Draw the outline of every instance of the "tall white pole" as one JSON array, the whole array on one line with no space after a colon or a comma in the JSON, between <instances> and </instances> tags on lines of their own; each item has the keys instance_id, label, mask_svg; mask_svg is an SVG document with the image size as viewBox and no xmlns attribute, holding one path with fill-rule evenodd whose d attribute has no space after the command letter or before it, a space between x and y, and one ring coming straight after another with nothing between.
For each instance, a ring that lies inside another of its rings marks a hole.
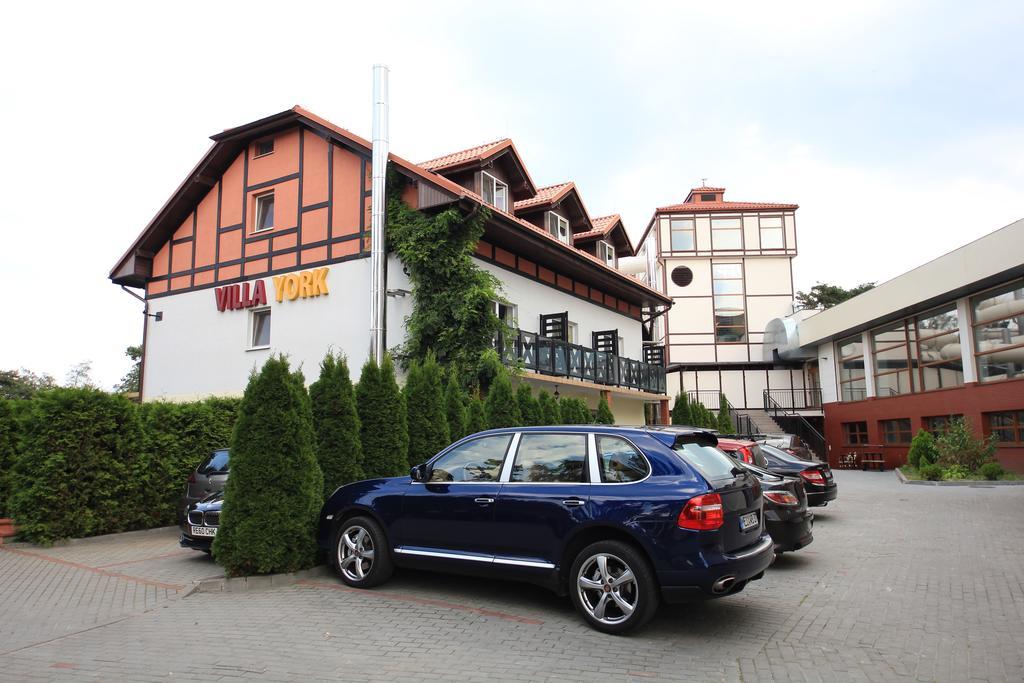
<instances>
[{"instance_id":1,"label":"tall white pole","mask_svg":"<svg viewBox=\"0 0 1024 683\"><path fill-rule=\"evenodd\" d=\"M385 318L387 277L385 243L385 194L387 163L389 154L388 67L379 64L373 66L373 111L372 156L371 217L371 286L370 319L370 355L378 364L382 362L386 347L386 323Z\"/></svg>"}]
</instances>

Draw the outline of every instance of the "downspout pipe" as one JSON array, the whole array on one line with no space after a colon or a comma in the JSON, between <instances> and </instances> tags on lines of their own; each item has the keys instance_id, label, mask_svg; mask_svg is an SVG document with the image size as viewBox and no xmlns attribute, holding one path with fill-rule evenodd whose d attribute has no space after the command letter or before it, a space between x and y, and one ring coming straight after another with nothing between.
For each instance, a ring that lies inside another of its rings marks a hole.
<instances>
[{"instance_id":1,"label":"downspout pipe","mask_svg":"<svg viewBox=\"0 0 1024 683\"><path fill-rule=\"evenodd\" d=\"M387 66L378 64L373 66L373 109L372 154L371 217L371 290L370 313L370 355L378 364L382 363L386 347L386 301L387 281L385 239L385 197L386 175L389 152L388 80L389 70Z\"/></svg>"}]
</instances>

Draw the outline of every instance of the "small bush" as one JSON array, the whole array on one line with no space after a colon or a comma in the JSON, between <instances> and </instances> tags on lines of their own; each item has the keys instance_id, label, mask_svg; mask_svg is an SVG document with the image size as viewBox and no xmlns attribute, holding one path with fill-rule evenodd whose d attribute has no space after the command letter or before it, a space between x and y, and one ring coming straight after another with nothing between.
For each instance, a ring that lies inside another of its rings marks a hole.
<instances>
[{"instance_id":1,"label":"small bush","mask_svg":"<svg viewBox=\"0 0 1024 683\"><path fill-rule=\"evenodd\" d=\"M521 381L516 390L516 399L518 404L522 426L538 426L542 424L540 406L538 400L533 397L530 385L526 381Z\"/></svg>"},{"instance_id":2,"label":"small bush","mask_svg":"<svg viewBox=\"0 0 1024 683\"><path fill-rule=\"evenodd\" d=\"M360 423L357 413L354 392L345 358L328 353L321 363L320 378L309 387L309 391L317 450L317 457L324 479L324 497L330 496L337 487L363 478L363 456L360 438Z\"/></svg>"},{"instance_id":3,"label":"small bush","mask_svg":"<svg viewBox=\"0 0 1024 683\"><path fill-rule=\"evenodd\" d=\"M615 424L615 419L606 399L602 396L599 401L595 419L596 424L612 425Z\"/></svg>"},{"instance_id":4,"label":"small bush","mask_svg":"<svg viewBox=\"0 0 1024 683\"><path fill-rule=\"evenodd\" d=\"M913 438L907 455L909 464L917 468L930 464L936 463L938 459L938 452L935 445L935 440L932 434L921 428Z\"/></svg>"},{"instance_id":5,"label":"small bush","mask_svg":"<svg viewBox=\"0 0 1024 683\"><path fill-rule=\"evenodd\" d=\"M512 389L511 382L507 372L502 368L492 382L488 391L484 406L486 423L488 429L516 427L521 425L521 417L519 411L519 407Z\"/></svg>"},{"instance_id":6,"label":"small bush","mask_svg":"<svg viewBox=\"0 0 1024 683\"><path fill-rule=\"evenodd\" d=\"M410 366L405 389L409 444L408 459L411 467L427 461L450 443L450 439L443 385L443 372L433 353L428 353L426 358L422 363L414 361Z\"/></svg>"},{"instance_id":7,"label":"small bush","mask_svg":"<svg viewBox=\"0 0 1024 683\"><path fill-rule=\"evenodd\" d=\"M561 415L558 403L550 393L543 389L538 392L538 402L540 414L540 424L549 426L558 425L562 423Z\"/></svg>"},{"instance_id":8,"label":"small bush","mask_svg":"<svg viewBox=\"0 0 1024 683\"><path fill-rule=\"evenodd\" d=\"M976 438L967 422L960 417L950 422L945 432L940 435L936 442L936 447L938 458L936 462L946 467L957 465L965 468L968 472L977 470L982 464L993 460L996 450L996 444L994 435L988 440Z\"/></svg>"},{"instance_id":9,"label":"small bush","mask_svg":"<svg viewBox=\"0 0 1024 683\"><path fill-rule=\"evenodd\" d=\"M961 465L953 465L943 469L943 479L952 481L968 479L970 475L970 470Z\"/></svg>"},{"instance_id":10,"label":"small bush","mask_svg":"<svg viewBox=\"0 0 1024 683\"><path fill-rule=\"evenodd\" d=\"M919 468L919 473L922 479L933 481L937 481L943 479L944 471L940 465L934 464L928 464Z\"/></svg>"},{"instance_id":11,"label":"small bush","mask_svg":"<svg viewBox=\"0 0 1024 683\"><path fill-rule=\"evenodd\" d=\"M226 483L221 526L213 544L214 555L229 576L291 572L312 566L316 555L316 525L323 499L323 477L315 455L315 441L310 403L301 372L292 373L284 357L272 357L250 379L242 400L241 413L231 441L231 474Z\"/></svg>"},{"instance_id":12,"label":"small bush","mask_svg":"<svg viewBox=\"0 0 1024 683\"><path fill-rule=\"evenodd\" d=\"M1004 469L998 462L989 462L984 464L979 468L978 472L984 479L992 481L1000 479L1005 473Z\"/></svg>"},{"instance_id":13,"label":"small bush","mask_svg":"<svg viewBox=\"0 0 1024 683\"><path fill-rule=\"evenodd\" d=\"M486 419L484 402L478 395L470 398L467 411L466 435L474 434L488 429Z\"/></svg>"}]
</instances>

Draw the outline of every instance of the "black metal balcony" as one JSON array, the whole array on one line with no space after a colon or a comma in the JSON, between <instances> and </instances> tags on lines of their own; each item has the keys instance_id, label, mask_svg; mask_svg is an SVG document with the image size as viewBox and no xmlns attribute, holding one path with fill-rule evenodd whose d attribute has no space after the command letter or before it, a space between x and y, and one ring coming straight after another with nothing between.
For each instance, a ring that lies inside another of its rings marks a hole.
<instances>
[{"instance_id":1,"label":"black metal balcony","mask_svg":"<svg viewBox=\"0 0 1024 683\"><path fill-rule=\"evenodd\" d=\"M496 345L506 364L511 365L521 363L524 368L546 375L574 378L598 384L631 388L652 393L666 394L666 372L663 366L638 361L517 329L515 337L506 341L499 337Z\"/></svg>"}]
</instances>

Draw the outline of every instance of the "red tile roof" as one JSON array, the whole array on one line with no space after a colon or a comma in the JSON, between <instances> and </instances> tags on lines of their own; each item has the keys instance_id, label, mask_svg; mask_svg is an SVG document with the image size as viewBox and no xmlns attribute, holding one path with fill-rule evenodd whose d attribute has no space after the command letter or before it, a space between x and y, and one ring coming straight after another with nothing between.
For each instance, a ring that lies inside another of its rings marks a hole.
<instances>
[{"instance_id":1,"label":"red tile roof","mask_svg":"<svg viewBox=\"0 0 1024 683\"><path fill-rule=\"evenodd\" d=\"M574 234L574 242L606 235L617 223L621 222L621 218L619 214L611 214L613 215L592 218L591 221L594 227L589 231Z\"/></svg>"},{"instance_id":2,"label":"red tile roof","mask_svg":"<svg viewBox=\"0 0 1024 683\"><path fill-rule=\"evenodd\" d=\"M716 187L701 186L701 187L692 188L690 192L692 193L709 192L724 192L726 188Z\"/></svg>"},{"instance_id":3,"label":"red tile roof","mask_svg":"<svg viewBox=\"0 0 1024 683\"><path fill-rule=\"evenodd\" d=\"M545 204L553 203L575 188L574 182L569 181L541 188L539 188L534 196L528 199L515 202L514 209L519 210Z\"/></svg>"},{"instance_id":4,"label":"red tile roof","mask_svg":"<svg viewBox=\"0 0 1024 683\"><path fill-rule=\"evenodd\" d=\"M657 208L656 213L668 212L685 213L720 212L756 210L794 210L800 207L795 204L746 202L720 201L708 202L690 202L671 205Z\"/></svg>"},{"instance_id":5,"label":"red tile roof","mask_svg":"<svg viewBox=\"0 0 1024 683\"><path fill-rule=\"evenodd\" d=\"M511 145L512 141L508 138L503 138L498 140L444 155L440 157L416 164L428 170L435 171L468 162L483 159Z\"/></svg>"}]
</instances>

